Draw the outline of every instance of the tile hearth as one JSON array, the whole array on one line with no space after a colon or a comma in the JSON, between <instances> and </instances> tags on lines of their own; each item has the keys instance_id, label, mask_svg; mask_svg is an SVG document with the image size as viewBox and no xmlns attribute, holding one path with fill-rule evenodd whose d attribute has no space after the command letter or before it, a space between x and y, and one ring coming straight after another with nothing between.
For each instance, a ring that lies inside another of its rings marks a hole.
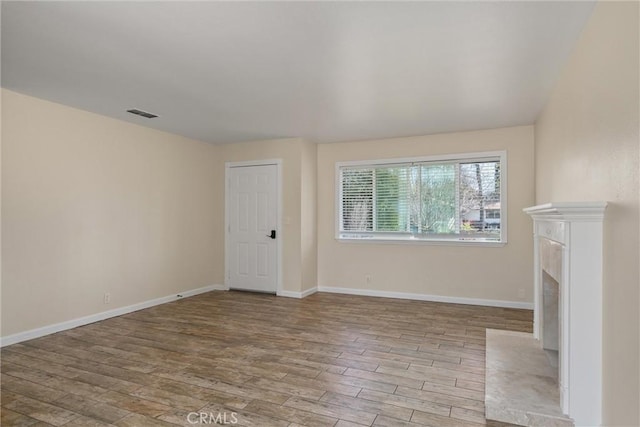
<instances>
[{"instance_id":1,"label":"tile hearth","mask_svg":"<svg viewBox=\"0 0 640 427\"><path fill-rule=\"evenodd\" d=\"M574 425L571 419L562 414L560 407L560 398L557 377L557 367L553 367L546 353L541 347L539 341L534 339L531 333L486 329L486 377L485 402L487 419L526 426L565 426L569 427Z\"/></svg>"}]
</instances>

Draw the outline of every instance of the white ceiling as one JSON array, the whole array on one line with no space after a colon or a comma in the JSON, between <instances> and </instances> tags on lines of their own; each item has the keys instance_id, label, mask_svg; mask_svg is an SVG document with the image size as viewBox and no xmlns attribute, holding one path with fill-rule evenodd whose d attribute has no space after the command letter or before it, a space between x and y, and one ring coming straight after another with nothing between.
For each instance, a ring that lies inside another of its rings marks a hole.
<instances>
[{"instance_id":1,"label":"white ceiling","mask_svg":"<svg viewBox=\"0 0 640 427\"><path fill-rule=\"evenodd\" d=\"M119 119L214 143L224 143L282 137L302 137L318 142L358 140L532 124L544 105L551 88L591 12L594 2L136 2L2 2L2 87ZM159 118L147 119L124 112L132 107L158 114Z\"/></svg>"}]
</instances>

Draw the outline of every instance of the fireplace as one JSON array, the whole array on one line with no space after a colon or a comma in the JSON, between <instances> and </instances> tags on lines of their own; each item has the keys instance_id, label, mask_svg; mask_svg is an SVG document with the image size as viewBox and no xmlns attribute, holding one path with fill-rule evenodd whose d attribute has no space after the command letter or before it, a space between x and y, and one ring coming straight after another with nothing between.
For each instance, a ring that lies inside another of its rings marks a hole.
<instances>
[{"instance_id":1,"label":"fireplace","mask_svg":"<svg viewBox=\"0 0 640 427\"><path fill-rule=\"evenodd\" d=\"M557 366L560 410L578 425L602 425L602 239L603 219L606 202L590 202L586 203L553 203L531 207L523 210L534 219L534 328L533 337L546 352L552 365Z\"/></svg>"}]
</instances>

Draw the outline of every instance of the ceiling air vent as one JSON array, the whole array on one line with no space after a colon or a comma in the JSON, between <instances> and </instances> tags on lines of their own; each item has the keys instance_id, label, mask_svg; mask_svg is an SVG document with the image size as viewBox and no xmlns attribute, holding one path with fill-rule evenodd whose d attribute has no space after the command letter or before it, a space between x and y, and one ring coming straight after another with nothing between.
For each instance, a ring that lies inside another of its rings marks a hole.
<instances>
[{"instance_id":1,"label":"ceiling air vent","mask_svg":"<svg viewBox=\"0 0 640 427\"><path fill-rule=\"evenodd\" d=\"M127 112L137 115L147 118L151 119L152 118L159 117L156 115L151 113L136 109L129 109L131 110L127 110Z\"/></svg>"}]
</instances>

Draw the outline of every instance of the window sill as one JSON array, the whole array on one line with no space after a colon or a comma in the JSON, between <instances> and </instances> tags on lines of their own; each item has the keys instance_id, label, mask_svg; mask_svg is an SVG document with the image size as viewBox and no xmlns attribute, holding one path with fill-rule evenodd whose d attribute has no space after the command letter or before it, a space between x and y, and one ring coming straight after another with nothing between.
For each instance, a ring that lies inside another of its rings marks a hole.
<instances>
[{"instance_id":1,"label":"window sill","mask_svg":"<svg viewBox=\"0 0 640 427\"><path fill-rule=\"evenodd\" d=\"M469 240L461 239L431 239L409 238L403 238L391 237L387 238L375 237L352 237L336 236L335 240L341 243L356 244L384 244L407 245L429 245L452 246L490 247L502 247L506 245L507 241L476 240L470 239Z\"/></svg>"}]
</instances>

